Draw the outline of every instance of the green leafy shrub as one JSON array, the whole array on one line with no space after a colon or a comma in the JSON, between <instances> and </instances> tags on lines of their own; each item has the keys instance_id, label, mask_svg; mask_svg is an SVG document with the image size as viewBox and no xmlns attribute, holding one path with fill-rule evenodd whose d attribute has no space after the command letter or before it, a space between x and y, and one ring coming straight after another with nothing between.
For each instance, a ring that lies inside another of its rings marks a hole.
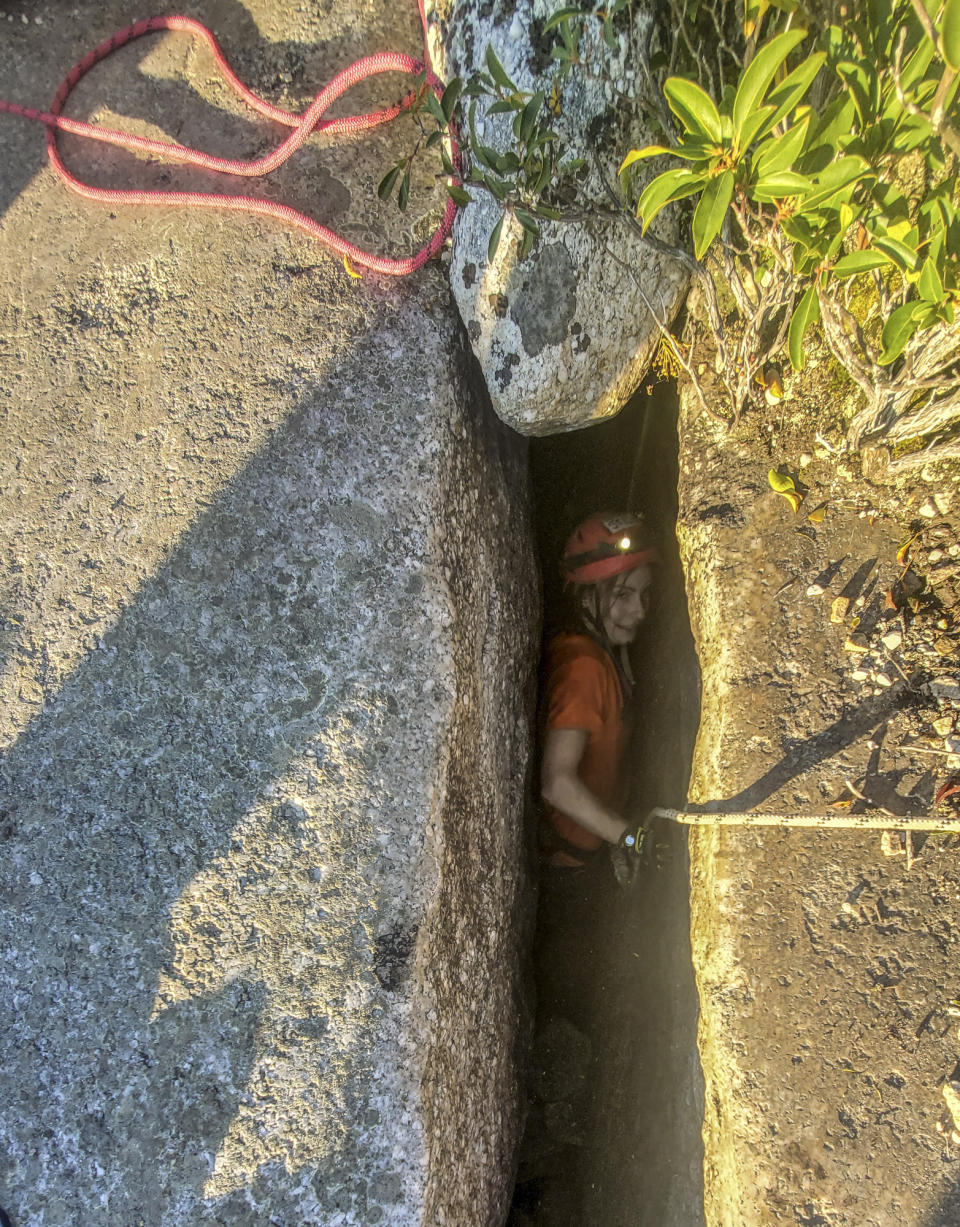
<instances>
[{"instance_id":1,"label":"green leafy shrub","mask_svg":"<svg viewBox=\"0 0 960 1227\"><path fill-rule=\"evenodd\" d=\"M735 415L748 397L751 379L786 341L792 365L802 370L810 327L819 323L831 352L861 388L867 403L850 428L853 440L882 435L894 442L929 434L949 436L959 420L956 311L960 303L960 220L957 209L957 157L960 141L953 123L960 52L960 0L867 0L858 14L813 33L795 26L800 6L790 0L756 0L746 8L745 32L756 46L737 79L715 98L690 78L671 77L663 91L679 132L675 143L630 151L620 167L624 180L648 157L668 157L682 163L659 174L639 193L635 208L645 230L667 203L697 196L690 227L694 256L730 285L740 313L740 372L723 372ZM730 359L724 329L713 319L721 364Z\"/></svg>"}]
</instances>

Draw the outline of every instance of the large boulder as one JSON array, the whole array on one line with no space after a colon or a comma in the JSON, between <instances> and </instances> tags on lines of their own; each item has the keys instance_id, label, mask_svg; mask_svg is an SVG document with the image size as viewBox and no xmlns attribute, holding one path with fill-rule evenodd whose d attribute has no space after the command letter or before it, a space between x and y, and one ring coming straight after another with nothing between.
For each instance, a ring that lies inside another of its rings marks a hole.
<instances>
[{"instance_id":1,"label":"large boulder","mask_svg":"<svg viewBox=\"0 0 960 1227\"><path fill-rule=\"evenodd\" d=\"M497 420L475 383L443 268L434 264L406 284L354 280L302 236L237 216L108 210L70 195L42 165L42 131L12 122L2 128L2 280L17 289L0 308L4 443L0 449L3 542L0 863L2 882L0 1201L17 1226L92 1224L497 1224L506 1212L517 1128L516 1034L524 899L524 802L539 599L530 542L524 443ZM117 110L131 87L158 129L212 145L225 116L193 93L207 78L207 61L166 35L103 64L96 86ZM269 4L216 31L256 89L304 72L363 53L362 14L286 13L281 44ZM0 95L44 102L81 47L125 22L119 2L98 9L95 32L78 20L11 26ZM388 132L369 150L325 150L321 218L360 208L390 151ZM129 158L73 149L104 180L132 173ZM416 15L387 45L417 47ZM217 94L237 133L251 136L239 109ZM153 165L136 172L149 187L167 170ZM395 230L382 241L401 248L411 237Z\"/></svg>"},{"instance_id":2,"label":"large boulder","mask_svg":"<svg viewBox=\"0 0 960 1227\"><path fill-rule=\"evenodd\" d=\"M454 232L451 284L475 353L481 365L496 412L518 431L535 436L585 426L617 413L638 386L660 341L654 311L663 323L671 322L687 289L688 275L676 261L650 248L624 220L543 222L541 242L527 259L519 260L521 227L509 216L493 261L488 260L488 240L502 209L487 192L474 188L473 202L460 212ZM642 123L628 116L633 107L612 100L635 97L641 76L625 32L620 34L617 51L610 51L602 41L599 21L587 22L583 40L584 54L600 56L610 79L607 83L574 72L560 95L561 112L552 125L563 141L564 159L585 158L589 169L580 185L580 203L588 210L593 203L608 211L610 204L594 162L596 148L607 181L615 183L618 162L629 148L654 141ZM468 76L485 68L486 47L491 45L516 85L530 92L544 87L550 62L540 34L544 20L562 6L552 0L437 0L431 17L430 50L441 77ZM508 146L510 116L486 117L481 101L477 129L484 142L505 152ZM636 5L632 38L649 43L654 20L649 7ZM675 222L666 214L654 226L660 238L675 240Z\"/></svg>"}]
</instances>

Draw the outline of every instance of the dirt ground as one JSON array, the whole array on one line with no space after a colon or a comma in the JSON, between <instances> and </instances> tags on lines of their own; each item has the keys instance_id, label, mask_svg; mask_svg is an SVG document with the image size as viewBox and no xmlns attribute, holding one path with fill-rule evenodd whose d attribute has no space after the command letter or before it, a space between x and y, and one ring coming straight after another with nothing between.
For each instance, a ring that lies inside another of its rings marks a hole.
<instances>
[{"instance_id":1,"label":"dirt ground","mask_svg":"<svg viewBox=\"0 0 960 1227\"><path fill-rule=\"evenodd\" d=\"M706 1084L706 1222L733 1227L786 1223L814 1227L947 1227L960 1221L959 1138L943 1090L960 1075L960 971L957 960L960 865L955 835L916 836L908 850L901 836L850 830L711 830L692 836L692 945L701 1002L700 1051ZM848 455L842 443L836 408L805 385L773 415L758 412L727 433L688 410L683 416L679 529L703 680L701 721L690 798L731 808L853 815L884 810L891 815L955 813L955 800L934 798L957 777L959 508L955 470L931 469L894 484L877 472L873 455ZM768 483L771 467L791 475L804 497L797 513Z\"/></svg>"}]
</instances>

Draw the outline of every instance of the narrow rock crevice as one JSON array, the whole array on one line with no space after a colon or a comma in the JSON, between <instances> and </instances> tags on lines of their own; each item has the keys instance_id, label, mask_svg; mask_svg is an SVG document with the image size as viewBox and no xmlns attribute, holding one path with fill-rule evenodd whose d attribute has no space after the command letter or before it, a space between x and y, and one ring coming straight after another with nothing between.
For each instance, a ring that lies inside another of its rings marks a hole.
<instances>
[{"instance_id":1,"label":"narrow rock crevice","mask_svg":"<svg viewBox=\"0 0 960 1227\"><path fill-rule=\"evenodd\" d=\"M686 840L680 827L658 830L659 852L628 891L618 887L609 871L587 882L555 881L556 871L541 874L538 924L534 958L536 1022L528 1088L527 1121L508 1227L696 1227L703 1222L703 1082L696 1046L698 1005L690 952ZM661 384L651 395L639 393L616 419L591 429L532 441L531 464L539 551L544 574L545 631L548 636L561 591L557 562L568 530L591 511L627 507L644 511L661 536L665 554L655 604L632 652L637 681L636 714L625 767L632 787L629 814L639 816L653 805L683 806L699 715L699 672L687 615L683 576L674 534L677 505L677 404L673 389Z\"/></svg>"}]
</instances>

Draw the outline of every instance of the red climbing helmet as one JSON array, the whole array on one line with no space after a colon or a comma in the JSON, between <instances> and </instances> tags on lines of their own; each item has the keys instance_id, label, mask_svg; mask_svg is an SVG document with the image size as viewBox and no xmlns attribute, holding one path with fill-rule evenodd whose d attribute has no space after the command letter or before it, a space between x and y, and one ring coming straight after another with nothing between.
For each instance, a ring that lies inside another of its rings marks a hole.
<instances>
[{"instance_id":1,"label":"red climbing helmet","mask_svg":"<svg viewBox=\"0 0 960 1227\"><path fill-rule=\"evenodd\" d=\"M650 543L650 535L642 515L635 513L602 512L592 515L575 529L566 544L563 555L563 568L566 582L576 584L593 584L615 575L630 571L641 565L660 561L659 551Z\"/></svg>"}]
</instances>

